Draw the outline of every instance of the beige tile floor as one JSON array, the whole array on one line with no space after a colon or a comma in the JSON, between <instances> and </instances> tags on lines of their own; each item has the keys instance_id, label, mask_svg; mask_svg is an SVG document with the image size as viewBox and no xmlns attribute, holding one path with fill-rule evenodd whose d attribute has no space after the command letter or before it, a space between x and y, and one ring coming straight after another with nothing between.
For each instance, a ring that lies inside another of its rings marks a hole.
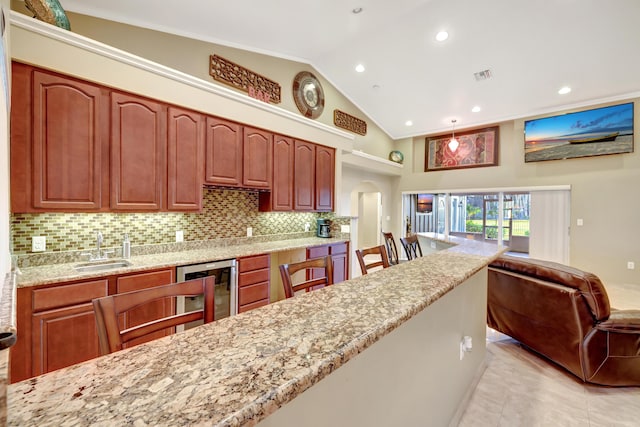
<instances>
[{"instance_id":1,"label":"beige tile floor","mask_svg":"<svg viewBox=\"0 0 640 427\"><path fill-rule=\"evenodd\" d=\"M640 426L640 387L601 387L585 384L571 374L524 348L516 340L490 330L487 336L487 367L459 423L461 427L563 426L578 427L636 427ZM640 309L640 285L609 285L607 289L613 307L621 309Z\"/></svg>"}]
</instances>

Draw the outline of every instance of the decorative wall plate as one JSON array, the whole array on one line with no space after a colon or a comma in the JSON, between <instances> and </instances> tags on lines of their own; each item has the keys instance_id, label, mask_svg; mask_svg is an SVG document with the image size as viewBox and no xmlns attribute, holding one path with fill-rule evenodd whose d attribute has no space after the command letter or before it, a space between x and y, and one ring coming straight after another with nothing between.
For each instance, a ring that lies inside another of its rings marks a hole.
<instances>
[{"instance_id":1,"label":"decorative wall plate","mask_svg":"<svg viewBox=\"0 0 640 427\"><path fill-rule=\"evenodd\" d=\"M70 24L67 16L64 10L58 1L59 0L25 0L25 5L30 11L34 13L34 17L40 20L67 30L70 30Z\"/></svg>"},{"instance_id":2,"label":"decorative wall plate","mask_svg":"<svg viewBox=\"0 0 640 427\"><path fill-rule=\"evenodd\" d=\"M305 71L296 74L293 83L293 96L297 107L304 116L314 119L320 116L324 107L324 95L322 87L320 83L312 73Z\"/></svg>"},{"instance_id":3,"label":"decorative wall plate","mask_svg":"<svg viewBox=\"0 0 640 427\"><path fill-rule=\"evenodd\" d=\"M391 151L389 155L389 159L394 162L402 164L404 160L404 157L402 152L395 150L393 151Z\"/></svg>"}]
</instances>

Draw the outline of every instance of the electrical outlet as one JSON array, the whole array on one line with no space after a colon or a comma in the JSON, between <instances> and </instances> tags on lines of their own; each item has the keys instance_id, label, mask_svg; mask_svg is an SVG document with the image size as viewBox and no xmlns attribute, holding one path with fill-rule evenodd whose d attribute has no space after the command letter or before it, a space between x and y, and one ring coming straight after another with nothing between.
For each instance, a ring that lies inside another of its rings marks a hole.
<instances>
[{"instance_id":1,"label":"electrical outlet","mask_svg":"<svg viewBox=\"0 0 640 427\"><path fill-rule=\"evenodd\" d=\"M341 233L350 233L350 225L341 225Z\"/></svg>"},{"instance_id":2,"label":"electrical outlet","mask_svg":"<svg viewBox=\"0 0 640 427\"><path fill-rule=\"evenodd\" d=\"M32 239L32 252L42 252L46 251L46 236L33 236Z\"/></svg>"},{"instance_id":3,"label":"electrical outlet","mask_svg":"<svg viewBox=\"0 0 640 427\"><path fill-rule=\"evenodd\" d=\"M633 261L629 261L628 263L627 261L627 268L631 270L635 269L635 263Z\"/></svg>"},{"instance_id":4,"label":"electrical outlet","mask_svg":"<svg viewBox=\"0 0 640 427\"><path fill-rule=\"evenodd\" d=\"M178 242L183 242L184 240L184 234L182 230L178 230L180 231L176 231L175 236L175 241Z\"/></svg>"},{"instance_id":5,"label":"electrical outlet","mask_svg":"<svg viewBox=\"0 0 640 427\"><path fill-rule=\"evenodd\" d=\"M247 237L252 237L253 231L252 227L247 227Z\"/></svg>"},{"instance_id":6,"label":"electrical outlet","mask_svg":"<svg viewBox=\"0 0 640 427\"><path fill-rule=\"evenodd\" d=\"M583 226L584 224L584 222L582 218L578 218L576 224L577 222L577 226Z\"/></svg>"},{"instance_id":7,"label":"electrical outlet","mask_svg":"<svg viewBox=\"0 0 640 427\"><path fill-rule=\"evenodd\" d=\"M310 223L306 222L308 223L305 223L304 227L304 231L307 232L311 231L310 230Z\"/></svg>"}]
</instances>

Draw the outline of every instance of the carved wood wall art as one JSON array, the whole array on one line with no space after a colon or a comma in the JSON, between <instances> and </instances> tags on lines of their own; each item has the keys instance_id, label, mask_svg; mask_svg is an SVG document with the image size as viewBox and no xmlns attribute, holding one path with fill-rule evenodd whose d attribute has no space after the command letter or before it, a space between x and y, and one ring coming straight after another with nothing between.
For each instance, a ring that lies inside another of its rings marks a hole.
<instances>
[{"instance_id":1,"label":"carved wood wall art","mask_svg":"<svg viewBox=\"0 0 640 427\"><path fill-rule=\"evenodd\" d=\"M245 92L250 96L265 102L276 104L281 103L281 87L278 83L271 80L248 69L217 55L210 55L210 75L216 80L234 87Z\"/></svg>"},{"instance_id":2,"label":"carved wood wall art","mask_svg":"<svg viewBox=\"0 0 640 427\"><path fill-rule=\"evenodd\" d=\"M366 135L367 131L367 125L366 121L357 118L335 108L334 113L334 122L335 126L342 128L361 135Z\"/></svg>"}]
</instances>

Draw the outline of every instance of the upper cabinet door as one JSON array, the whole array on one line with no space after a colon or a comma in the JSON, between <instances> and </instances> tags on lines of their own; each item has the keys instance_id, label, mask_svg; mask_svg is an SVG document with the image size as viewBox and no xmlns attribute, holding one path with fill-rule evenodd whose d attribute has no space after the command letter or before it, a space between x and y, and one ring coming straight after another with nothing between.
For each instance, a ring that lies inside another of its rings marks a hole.
<instances>
[{"instance_id":1,"label":"upper cabinet door","mask_svg":"<svg viewBox=\"0 0 640 427\"><path fill-rule=\"evenodd\" d=\"M273 136L270 132L245 126L243 132L243 186L248 188L265 189L270 189L272 181L272 144Z\"/></svg>"},{"instance_id":2,"label":"upper cabinet door","mask_svg":"<svg viewBox=\"0 0 640 427\"><path fill-rule=\"evenodd\" d=\"M105 119L100 103L101 91L99 87L55 75L33 71L33 149L32 156L33 204L35 208L98 210L101 206L102 148L103 144L101 126Z\"/></svg>"},{"instance_id":3,"label":"upper cabinet door","mask_svg":"<svg viewBox=\"0 0 640 427\"><path fill-rule=\"evenodd\" d=\"M243 139L242 128L240 124L212 117L207 117L206 143L205 154L206 158L205 163L205 184L235 187L242 186L243 148L242 143Z\"/></svg>"},{"instance_id":4,"label":"upper cabinet door","mask_svg":"<svg viewBox=\"0 0 640 427\"><path fill-rule=\"evenodd\" d=\"M168 111L167 184L167 209L172 210L200 210L202 207L203 161L205 134L205 121L203 116L195 112L174 107L169 107Z\"/></svg>"},{"instance_id":5,"label":"upper cabinet door","mask_svg":"<svg viewBox=\"0 0 640 427\"><path fill-rule=\"evenodd\" d=\"M315 197L315 208L319 211L333 211L334 203L335 160L335 151L333 148L317 145L316 148L316 164Z\"/></svg>"},{"instance_id":6,"label":"upper cabinet door","mask_svg":"<svg viewBox=\"0 0 640 427\"><path fill-rule=\"evenodd\" d=\"M273 154L273 178L271 196L271 209L275 211L292 211L294 203L293 183L294 181L294 143L293 139L278 135L274 136Z\"/></svg>"},{"instance_id":7,"label":"upper cabinet door","mask_svg":"<svg viewBox=\"0 0 640 427\"><path fill-rule=\"evenodd\" d=\"M134 95L112 92L111 103L112 124L111 129L111 208L117 210L160 210L162 206L162 197L165 186L166 173L164 167L164 159L166 143L166 109L160 103Z\"/></svg>"},{"instance_id":8,"label":"upper cabinet door","mask_svg":"<svg viewBox=\"0 0 640 427\"><path fill-rule=\"evenodd\" d=\"M294 160L294 209L298 211L314 211L315 193L315 144L303 141L296 140L294 144L295 149Z\"/></svg>"}]
</instances>

